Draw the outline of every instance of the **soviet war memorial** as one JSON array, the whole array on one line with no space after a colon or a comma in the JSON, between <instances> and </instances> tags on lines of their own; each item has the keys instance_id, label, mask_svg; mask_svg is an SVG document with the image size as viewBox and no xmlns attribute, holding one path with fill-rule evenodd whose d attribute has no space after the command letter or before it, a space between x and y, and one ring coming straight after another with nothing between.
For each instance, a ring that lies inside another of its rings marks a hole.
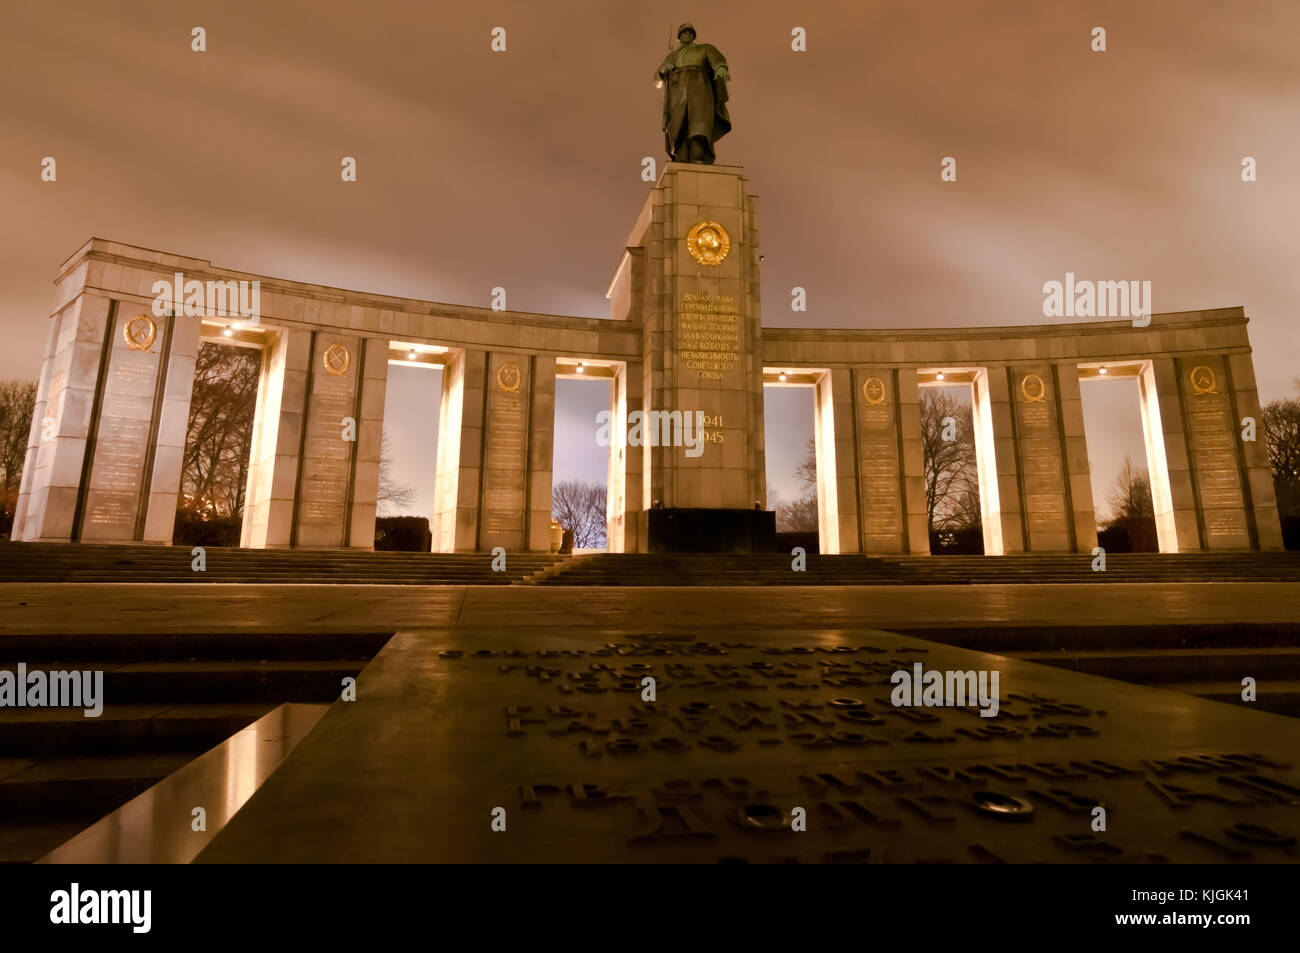
<instances>
[{"instance_id":1,"label":"soviet war memorial","mask_svg":"<svg viewBox=\"0 0 1300 953\"><path fill-rule=\"evenodd\" d=\"M1033 16L876 10L586 11L580 57L570 22L512 2L480 11L373 9L157 11L142 25L15 10L11 71L76 46L75 66L39 90L6 89L12 123L0 325L0 857L28 900L3 903L8 921L57 930L112 923L125 935L192 927L175 890L245 888L271 864L313 864L280 891L376 889L356 864L890 864L901 873L850 881L902 910L935 888L979 904L1014 890L1055 923L1254 929L1285 910L1275 870L1300 858L1300 362L1293 291L1300 66L1284 39L1300 22L1293 7L1236 11L1200 1L1166 9ZM193 120L181 140L153 125L164 114ZM944 869L997 865L974 880ZM1202 112L1222 115L1208 148Z\"/></svg>"}]
</instances>

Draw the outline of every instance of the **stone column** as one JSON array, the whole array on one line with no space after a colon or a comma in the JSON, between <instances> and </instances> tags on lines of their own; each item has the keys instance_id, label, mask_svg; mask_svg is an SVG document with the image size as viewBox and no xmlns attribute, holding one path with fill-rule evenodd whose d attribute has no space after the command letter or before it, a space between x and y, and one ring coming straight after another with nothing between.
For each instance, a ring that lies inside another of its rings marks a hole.
<instances>
[{"instance_id":1,"label":"stone column","mask_svg":"<svg viewBox=\"0 0 1300 953\"><path fill-rule=\"evenodd\" d=\"M904 497L902 422L903 412L897 370L878 367L854 368L852 379L852 406L845 409L855 411L857 427L857 475L863 551L869 553L903 554L910 551L910 523ZM914 399L909 409L915 417L919 435L919 404ZM909 371L914 396L916 391L914 371Z\"/></svg>"},{"instance_id":2,"label":"stone column","mask_svg":"<svg viewBox=\"0 0 1300 953\"><path fill-rule=\"evenodd\" d=\"M1025 551L1013 407L1009 380L1010 368L991 367L977 375L974 388L973 412L977 443L977 457L981 487L982 524L986 554L1016 553Z\"/></svg>"},{"instance_id":3,"label":"stone column","mask_svg":"<svg viewBox=\"0 0 1300 953\"><path fill-rule=\"evenodd\" d=\"M310 331L268 329L269 345L264 351L250 459L249 476L240 546L255 548L288 548L291 543L299 460L305 414L312 336Z\"/></svg>"},{"instance_id":4,"label":"stone column","mask_svg":"<svg viewBox=\"0 0 1300 953\"><path fill-rule=\"evenodd\" d=\"M1013 410L1013 450L1020 491L1020 503L1025 537L1024 550L1036 552L1071 552L1076 550L1063 429L1061 425L1061 395L1054 366L1046 364L1012 366L1008 384Z\"/></svg>"},{"instance_id":5,"label":"stone column","mask_svg":"<svg viewBox=\"0 0 1300 953\"><path fill-rule=\"evenodd\" d=\"M1172 513L1177 551L1192 551L1204 549L1198 515L1198 505L1193 487L1188 439L1185 429L1182 393L1175 358L1160 356L1151 359L1151 375L1154 379L1154 389L1158 406L1161 439L1166 460L1169 490L1169 503ZM1149 386L1144 386L1144 394L1150 391Z\"/></svg>"},{"instance_id":6,"label":"stone column","mask_svg":"<svg viewBox=\"0 0 1300 953\"><path fill-rule=\"evenodd\" d=\"M894 372L897 386L899 422L902 454L903 500L905 510L907 551L914 555L930 555L930 547L928 517L926 507L926 493L923 443L918 378L914 368L901 368Z\"/></svg>"},{"instance_id":7,"label":"stone column","mask_svg":"<svg viewBox=\"0 0 1300 953\"><path fill-rule=\"evenodd\" d=\"M629 447L627 441L629 414L642 411L643 366L641 362L628 362L617 371L611 392L610 459L609 463L607 537L610 552L638 552L638 530L646 489L643 483L643 450L639 447Z\"/></svg>"},{"instance_id":8,"label":"stone column","mask_svg":"<svg viewBox=\"0 0 1300 953\"><path fill-rule=\"evenodd\" d=\"M475 350L452 351L444 368L439 430L436 502L434 521L434 549L440 552L474 552L477 546L486 362L486 352Z\"/></svg>"},{"instance_id":9,"label":"stone column","mask_svg":"<svg viewBox=\"0 0 1300 953\"><path fill-rule=\"evenodd\" d=\"M1090 467L1082 406L1078 365L1072 362L1057 362L1053 367L1059 399L1058 406L1064 451L1065 485L1072 523L1074 552L1089 553L1097 546L1097 533L1095 511L1092 497Z\"/></svg>"},{"instance_id":10,"label":"stone column","mask_svg":"<svg viewBox=\"0 0 1300 953\"><path fill-rule=\"evenodd\" d=\"M301 456L299 462L292 546L307 548L337 548L349 544L349 514L354 468L360 436L359 405L365 358L361 338L329 331L314 332L308 376L308 397Z\"/></svg>"},{"instance_id":11,"label":"stone column","mask_svg":"<svg viewBox=\"0 0 1300 953\"><path fill-rule=\"evenodd\" d=\"M55 324L52 350L41 371L46 394L38 396L29 451L20 494L26 497L20 523L16 520L14 538L29 541L68 541L74 537L79 495L102 362L112 328L110 316L115 307L107 298L81 293L51 319Z\"/></svg>"},{"instance_id":12,"label":"stone column","mask_svg":"<svg viewBox=\"0 0 1300 953\"><path fill-rule=\"evenodd\" d=\"M1252 361L1250 353L1234 353L1227 356L1228 382L1242 463L1246 474L1246 486L1249 492L1250 515L1253 519L1256 533L1255 546L1262 550L1280 550L1284 548L1271 468L1268 460L1259 401ZM1256 426L1256 440L1247 441L1241 439L1243 417L1254 419Z\"/></svg>"},{"instance_id":13,"label":"stone column","mask_svg":"<svg viewBox=\"0 0 1300 953\"><path fill-rule=\"evenodd\" d=\"M479 527L475 549L486 552L499 545L510 552L526 549L528 501L529 441L531 429L531 399L534 377L530 360L527 356L491 351L483 356L487 359L485 412L482 431L482 472Z\"/></svg>"},{"instance_id":14,"label":"stone column","mask_svg":"<svg viewBox=\"0 0 1300 953\"><path fill-rule=\"evenodd\" d=\"M1200 355L1175 360L1182 403L1193 491L1197 509L1199 538L1204 549L1252 549L1253 519L1249 519L1243 488L1244 465L1240 446L1239 423L1233 412L1230 378L1221 355Z\"/></svg>"},{"instance_id":15,"label":"stone column","mask_svg":"<svg viewBox=\"0 0 1300 953\"><path fill-rule=\"evenodd\" d=\"M855 465L855 435L853 419L852 372L845 367L823 372L815 385L814 408L814 443L816 455L819 547L821 553L830 554L860 551L858 493Z\"/></svg>"},{"instance_id":16,"label":"stone column","mask_svg":"<svg viewBox=\"0 0 1300 953\"><path fill-rule=\"evenodd\" d=\"M105 343L105 370L95 398L98 411L91 422L87 453L89 461L79 506L78 540L89 542L129 542L145 540L147 531L155 542L170 542L175 517L180 458L183 451L198 332L196 319L181 317L154 317L148 309L120 304L111 322L111 336ZM158 499L152 497L155 449L162 437L162 489ZM180 367L171 368L172 357L179 357ZM165 416L167 433L159 430Z\"/></svg>"},{"instance_id":17,"label":"stone column","mask_svg":"<svg viewBox=\"0 0 1300 953\"><path fill-rule=\"evenodd\" d=\"M1159 550L1163 553L1179 551L1178 534L1160 404L1157 380L1153 364L1150 360L1143 362L1138 377L1140 411Z\"/></svg>"},{"instance_id":18,"label":"stone column","mask_svg":"<svg viewBox=\"0 0 1300 953\"><path fill-rule=\"evenodd\" d=\"M549 552L552 500L555 407L556 361L552 356L531 356L531 409L529 413L529 438L527 476L527 534L524 547L533 552Z\"/></svg>"},{"instance_id":19,"label":"stone column","mask_svg":"<svg viewBox=\"0 0 1300 953\"><path fill-rule=\"evenodd\" d=\"M357 439L355 466L349 510L350 520L348 545L353 548L373 550L374 544L388 367L389 363L389 341L382 339L367 339L364 343L363 376L360 383L359 413L357 417Z\"/></svg>"},{"instance_id":20,"label":"stone column","mask_svg":"<svg viewBox=\"0 0 1300 953\"><path fill-rule=\"evenodd\" d=\"M173 537L180 493L183 461L188 432L189 415L200 336L201 321L193 317L172 318L170 348L154 440L151 469L147 472L144 487L146 508L141 539L145 542L170 545Z\"/></svg>"}]
</instances>

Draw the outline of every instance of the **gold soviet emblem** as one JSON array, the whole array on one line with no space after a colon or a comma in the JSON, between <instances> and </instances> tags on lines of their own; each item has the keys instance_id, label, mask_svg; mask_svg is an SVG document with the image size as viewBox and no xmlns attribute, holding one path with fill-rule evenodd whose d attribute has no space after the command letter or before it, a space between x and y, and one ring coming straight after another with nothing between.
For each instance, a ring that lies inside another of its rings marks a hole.
<instances>
[{"instance_id":1,"label":"gold soviet emblem","mask_svg":"<svg viewBox=\"0 0 1300 953\"><path fill-rule=\"evenodd\" d=\"M1027 402L1043 402L1045 398L1045 385L1041 377L1035 374L1028 374L1023 377L1020 386L1022 394Z\"/></svg>"},{"instance_id":2,"label":"gold soviet emblem","mask_svg":"<svg viewBox=\"0 0 1300 953\"><path fill-rule=\"evenodd\" d=\"M694 259L706 266L718 266L729 254L731 241L728 234L721 224L714 222L699 222L691 228L686 239L688 251Z\"/></svg>"},{"instance_id":3,"label":"gold soviet emblem","mask_svg":"<svg viewBox=\"0 0 1300 953\"><path fill-rule=\"evenodd\" d=\"M1217 393L1217 381L1216 376L1210 367L1198 366L1191 371L1190 379L1194 391L1197 395Z\"/></svg>"},{"instance_id":4,"label":"gold soviet emblem","mask_svg":"<svg viewBox=\"0 0 1300 953\"><path fill-rule=\"evenodd\" d=\"M130 350L148 351L156 339L157 327L152 318L145 314L138 314L126 322L123 331L125 342Z\"/></svg>"},{"instance_id":5,"label":"gold soviet emblem","mask_svg":"<svg viewBox=\"0 0 1300 953\"><path fill-rule=\"evenodd\" d=\"M513 362L507 362L499 368L497 375L498 386L501 391L510 393L518 392L521 381L520 368Z\"/></svg>"},{"instance_id":6,"label":"gold soviet emblem","mask_svg":"<svg viewBox=\"0 0 1300 953\"><path fill-rule=\"evenodd\" d=\"M335 342L328 347L323 354L323 366L330 375L341 376L346 373L350 365L350 353L344 344Z\"/></svg>"},{"instance_id":7,"label":"gold soviet emblem","mask_svg":"<svg viewBox=\"0 0 1300 953\"><path fill-rule=\"evenodd\" d=\"M885 401L885 386L882 380L876 377L870 377L863 383L862 390L863 396L867 404L872 405L882 405Z\"/></svg>"}]
</instances>

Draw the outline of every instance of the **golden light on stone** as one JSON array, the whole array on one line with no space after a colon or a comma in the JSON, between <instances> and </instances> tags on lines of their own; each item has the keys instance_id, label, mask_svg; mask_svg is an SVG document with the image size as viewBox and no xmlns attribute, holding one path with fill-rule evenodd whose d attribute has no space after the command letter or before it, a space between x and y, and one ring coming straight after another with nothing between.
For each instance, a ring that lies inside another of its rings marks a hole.
<instances>
[{"instance_id":1,"label":"golden light on stone","mask_svg":"<svg viewBox=\"0 0 1300 953\"><path fill-rule=\"evenodd\" d=\"M707 266L717 266L726 258L730 250L731 240L723 226L717 222L708 221L698 223L689 230L686 240L688 251L695 260Z\"/></svg>"},{"instance_id":2,"label":"golden light on stone","mask_svg":"<svg viewBox=\"0 0 1300 953\"><path fill-rule=\"evenodd\" d=\"M1021 379L1020 388L1026 402L1043 402L1045 398L1045 385L1041 377L1035 374L1027 374Z\"/></svg>"},{"instance_id":3,"label":"golden light on stone","mask_svg":"<svg viewBox=\"0 0 1300 953\"><path fill-rule=\"evenodd\" d=\"M1190 378L1194 393L1198 395L1217 393L1217 379L1212 369L1206 366L1202 365L1194 368L1191 373Z\"/></svg>"},{"instance_id":4,"label":"golden light on stone","mask_svg":"<svg viewBox=\"0 0 1300 953\"><path fill-rule=\"evenodd\" d=\"M520 368L513 362L507 362L499 368L497 375L497 383L500 390L504 392L513 393L519 391L521 380Z\"/></svg>"},{"instance_id":5,"label":"golden light on stone","mask_svg":"<svg viewBox=\"0 0 1300 953\"><path fill-rule=\"evenodd\" d=\"M868 405L883 405L885 401L885 387L883 381L876 377L871 377L864 382L862 388L863 397ZM937 378L942 379L942 371Z\"/></svg>"},{"instance_id":6,"label":"golden light on stone","mask_svg":"<svg viewBox=\"0 0 1300 953\"><path fill-rule=\"evenodd\" d=\"M157 328L156 324L150 316L142 313L135 316L126 322L123 331L125 342L131 350L147 351L152 345L156 338Z\"/></svg>"},{"instance_id":7,"label":"golden light on stone","mask_svg":"<svg viewBox=\"0 0 1300 953\"><path fill-rule=\"evenodd\" d=\"M346 373L350 365L350 352L342 343L333 343L325 350L322 360L325 369L330 375L341 376Z\"/></svg>"}]
</instances>

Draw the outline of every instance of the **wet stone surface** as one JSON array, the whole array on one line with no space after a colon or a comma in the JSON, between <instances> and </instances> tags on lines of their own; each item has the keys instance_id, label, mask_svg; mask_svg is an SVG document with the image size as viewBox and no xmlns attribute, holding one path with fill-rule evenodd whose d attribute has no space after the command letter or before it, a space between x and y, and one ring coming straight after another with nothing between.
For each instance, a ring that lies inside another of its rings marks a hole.
<instances>
[{"instance_id":1,"label":"wet stone surface","mask_svg":"<svg viewBox=\"0 0 1300 953\"><path fill-rule=\"evenodd\" d=\"M358 702L337 706L203 856L202 860L384 860L632 862L1063 863L1290 862L1300 856L1300 774L1288 762L1300 749L1300 721L875 631L775 632L752 636L495 637L400 633L361 676ZM919 664L926 670L999 672L997 716L982 718L978 707L895 707L890 676ZM493 808L504 808L505 831L492 830ZM1105 809L1105 830L1097 830L1096 807Z\"/></svg>"}]
</instances>

